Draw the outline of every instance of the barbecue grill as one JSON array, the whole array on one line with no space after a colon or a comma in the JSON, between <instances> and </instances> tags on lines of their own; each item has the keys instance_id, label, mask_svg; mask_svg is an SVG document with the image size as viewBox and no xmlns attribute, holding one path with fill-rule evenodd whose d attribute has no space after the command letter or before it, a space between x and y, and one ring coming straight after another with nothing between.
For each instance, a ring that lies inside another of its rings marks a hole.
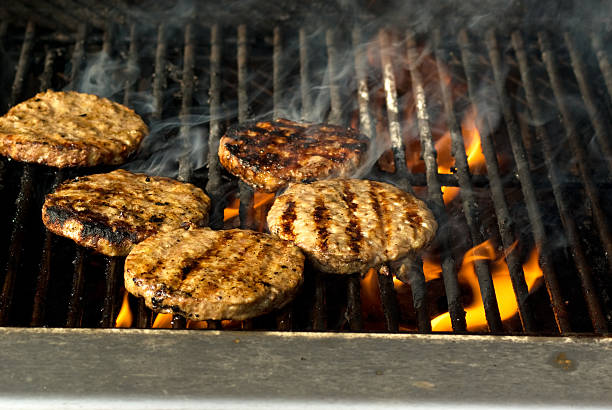
<instances>
[{"instance_id":1,"label":"barbecue grill","mask_svg":"<svg viewBox=\"0 0 612 410\"><path fill-rule=\"evenodd\" d=\"M605 205L612 194L610 133L612 113L609 15L588 15L587 29L566 24L577 11L571 4L558 6L546 21L534 9L519 4L473 16L473 8L456 5L452 19L446 6L423 13L403 8L401 13L387 12L382 5L311 4L307 9L291 3L228 4L225 11L207 2L174 4L145 10L141 4L114 2L112 7L85 0L40 2L31 0L0 7L1 112L47 88L93 92L134 108L150 124L151 134L126 169L175 177L203 187L212 200L210 228L265 229L265 214L272 201L224 171L217 158L219 139L230 124L281 117L353 126L369 137L376 148L363 177L389 182L426 200L441 227L430 250L379 270L333 278L306 266L305 285L295 301L282 310L252 320L192 322L151 312L142 301L124 294L122 283L123 258L102 257L46 231L39 215L45 195L66 178L111 170L107 167L59 170L1 158L0 264L2 271L0 314L4 363L2 406L61 407L80 404L95 408L130 402L155 408L177 404L195 408L203 399L218 407L254 406L263 397L278 407L298 407L305 400L324 407L331 398L347 406L486 402L609 405L612 399L604 380L611 363L612 289L610 212ZM536 275L526 269L530 255L537 260ZM473 149L466 137L476 133L481 148ZM462 377L479 381L477 386L458 382ZM488 240L491 256L477 246ZM481 151L479 166L472 158Z\"/></svg>"}]
</instances>

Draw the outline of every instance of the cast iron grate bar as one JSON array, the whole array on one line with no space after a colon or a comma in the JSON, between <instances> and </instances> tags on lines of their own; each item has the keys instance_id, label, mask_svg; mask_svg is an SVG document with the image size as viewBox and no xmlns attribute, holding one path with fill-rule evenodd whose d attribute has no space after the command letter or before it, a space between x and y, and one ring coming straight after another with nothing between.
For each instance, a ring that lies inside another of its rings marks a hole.
<instances>
[{"instance_id":1,"label":"cast iron grate bar","mask_svg":"<svg viewBox=\"0 0 612 410\"><path fill-rule=\"evenodd\" d=\"M0 298L0 326L5 326L9 324L11 310L15 289L17 275L26 243L24 243L27 231L25 227L26 217L32 204L33 185L33 181L35 170L33 164L23 164L23 172L20 183L20 189L16 201L16 209L10 241L9 253L5 277Z\"/></svg>"},{"instance_id":2,"label":"cast iron grate bar","mask_svg":"<svg viewBox=\"0 0 612 410\"><path fill-rule=\"evenodd\" d=\"M329 123L341 126L343 121L340 88L337 82L337 73L339 69L338 65L336 32L329 28L326 32L326 38L327 56L330 97L330 105L331 111L328 118ZM351 330L361 330L363 326L361 307L360 285L360 274L365 274L365 272L357 272L348 276L347 281L347 294L346 317Z\"/></svg>"},{"instance_id":3,"label":"cast iron grate bar","mask_svg":"<svg viewBox=\"0 0 612 410\"><path fill-rule=\"evenodd\" d=\"M504 194L504 189L501 178L494 145L492 139L492 130L490 118L484 112L483 102L479 99L475 89L478 72L476 68L476 61L471 49L470 40L467 31L463 29L459 34L459 43L462 61L468 86L468 94L472 102L476 105L480 122L477 126L480 130L482 151L484 155L490 183L490 190L506 260L509 270L512 284L516 298L523 329L528 332L537 331L532 309L529 305L528 290L523 270L514 246L516 240L513 230L513 223Z\"/></svg>"},{"instance_id":4,"label":"cast iron grate bar","mask_svg":"<svg viewBox=\"0 0 612 410\"><path fill-rule=\"evenodd\" d=\"M49 282L51 275L51 261L53 254L52 248L55 241L55 235L45 228L45 237L42 252L40 266L40 271L38 276L33 305L33 310L30 324L33 326L41 326L45 323L46 315L47 297L49 286ZM54 181L51 188L52 191L65 179L65 172L61 169L56 172Z\"/></svg>"},{"instance_id":5,"label":"cast iron grate bar","mask_svg":"<svg viewBox=\"0 0 612 410\"><path fill-rule=\"evenodd\" d=\"M155 58L155 70L153 82L153 93L154 105L152 117L155 121L161 119L163 108L163 95L167 85L166 60L167 47L166 28L165 23L160 23L158 27L157 36L157 42Z\"/></svg>"},{"instance_id":6,"label":"cast iron grate bar","mask_svg":"<svg viewBox=\"0 0 612 410\"><path fill-rule=\"evenodd\" d=\"M221 114L220 100L221 96L221 55L222 41L220 29L218 25L213 25L211 28L210 41L211 45L210 66L210 86L209 90L210 100L210 118L208 168L209 166L206 190L211 199L211 203L219 203L219 206L212 208L212 212L210 216L210 227L213 229L223 229L223 210L225 202L224 196L221 188L221 166L218 157L219 142L221 134L221 127L219 119Z\"/></svg>"},{"instance_id":7,"label":"cast iron grate bar","mask_svg":"<svg viewBox=\"0 0 612 410\"><path fill-rule=\"evenodd\" d=\"M73 261L74 268L68 308L68 312L66 322L66 327L72 328L81 326L83 311L83 293L85 280L84 275L84 267L86 256L86 250L78 245L76 250L76 254Z\"/></svg>"},{"instance_id":8,"label":"cast iron grate bar","mask_svg":"<svg viewBox=\"0 0 612 410\"><path fill-rule=\"evenodd\" d=\"M600 35L596 33L592 33L591 38L591 43L597 57L600 69L603 75L605 84L609 95L612 97L612 67L610 64L607 54L605 53Z\"/></svg>"},{"instance_id":9,"label":"cast iron grate bar","mask_svg":"<svg viewBox=\"0 0 612 410\"><path fill-rule=\"evenodd\" d=\"M382 70L387 112L389 134L395 163L395 172L399 177L398 184L400 188L408 192L413 193L412 187L410 183L411 175L407 168L405 152L400 127L396 82L390 55L391 43L388 33L384 30L380 30L378 36L380 48L381 68ZM404 272L395 272L398 279L410 285L413 297L413 302L416 313L418 330L422 332L432 331L426 300L426 286L421 257L411 257L406 259ZM464 331L466 327L465 316L459 296L459 290L452 290L447 296L451 319L454 331Z\"/></svg>"},{"instance_id":10,"label":"cast iron grate bar","mask_svg":"<svg viewBox=\"0 0 612 410\"><path fill-rule=\"evenodd\" d=\"M577 48L571 35L567 31L564 35L565 43L570 55L570 60L586 109L594 128L596 138L608 168L608 171L612 173L612 148L610 147L609 136L610 125L600 111L596 103L595 97L592 90L587 81L587 74L580 51Z\"/></svg>"},{"instance_id":11,"label":"cast iron grate bar","mask_svg":"<svg viewBox=\"0 0 612 410\"><path fill-rule=\"evenodd\" d=\"M248 54L247 45L248 47L247 28L245 24L238 26L237 33L237 62L238 84L238 123L242 124L247 121L249 112L248 93L247 64ZM240 180L238 183L239 191L239 210L240 228L245 229L255 229L254 216L254 191L252 187Z\"/></svg>"},{"instance_id":12,"label":"cast iron grate bar","mask_svg":"<svg viewBox=\"0 0 612 410\"><path fill-rule=\"evenodd\" d=\"M100 327L114 327L113 319L116 317L115 312L116 311L120 279L123 279L122 271L123 263L123 258L109 257L104 258L106 262L105 269L105 279L106 283L105 294L102 311L102 316L100 322Z\"/></svg>"},{"instance_id":13,"label":"cast iron grate bar","mask_svg":"<svg viewBox=\"0 0 612 410\"><path fill-rule=\"evenodd\" d=\"M536 128L536 135L541 143L548 174L559 213L570 245L570 251L576 264L588 310L595 331L604 333L607 327L601 306L596 294L592 277L591 265L586 256L580 241L580 233L575 220L566 202L561 180L554 159L554 154L555 149L545 128L541 125ZM537 95L529 69L529 64L523 43L522 35L516 31L512 37L514 47L521 70L521 74L531 114L534 119L543 118ZM543 53L541 58L545 58Z\"/></svg>"},{"instance_id":14,"label":"cast iron grate bar","mask_svg":"<svg viewBox=\"0 0 612 410\"><path fill-rule=\"evenodd\" d=\"M9 108L13 106L17 103L21 93L25 74L27 73L32 55L32 49L34 45L35 39L36 26L32 20L28 21L17 67L12 87L9 102Z\"/></svg>"},{"instance_id":15,"label":"cast iron grate bar","mask_svg":"<svg viewBox=\"0 0 612 410\"><path fill-rule=\"evenodd\" d=\"M581 141L576 128L575 121L564 97L564 88L560 79L556 62L550 46L550 42L547 33L543 32L539 32L538 37L542 54L542 58L545 64L553 91L563 122L570 145L571 150L577 161L578 169L589 201L591 205L596 227L604 248L608 266L612 266L612 240L608 223L605 215L601 207L598 190L593 181L591 176L590 163L583 144Z\"/></svg>"},{"instance_id":16,"label":"cast iron grate bar","mask_svg":"<svg viewBox=\"0 0 612 410\"><path fill-rule=\"evenodd\" d=\"M376 141L376 134L371 117L369 107L370 99L367 81L365 51L361 41L361 31L357 28L352 31L352 38L355 63L355 71L357 82L357 93L359 112L359 127L360 131L370 138L371 141ZM379 290L385 323L385 330L396 333L399 329L399 307L393 283L393 277L389 270L388 266L383 266L377 273Z\"/></svg>"},{"instance_id":17,"label":"cast iron grate bar","mask_svg":"<svg viewBox=\"0 0 612 410\"><path fill-rule=\"evenodd\" d=\"M478 205L474 194L472 180L469 169L462 133L455 114L455 110L450 89L444 74L444 65L449 61L448 52L441 47L440 40L440 32L438 29L434 34L435 53L445 114L451 138L451 149L455 164L457 178L459 182L463 212L470 232L471 244L467 245L471 247L484 242L484 238L479 228L482 224ZM475 272L477 277L489 330L494 333L498 333L504 331L492 279L488 263L484 260L476 259L474 263Z\"/></svg>"},{"instance_id":18,"label":"cast iron grate bar","mask_svg":"<svg viewBox=\"0 0 612 410\"><path fill-rule=\"evenodd\" d=\"M458 304L457 310L458 314L462 314L461 295L455 264L449 241L452 236L450 226L443 199L441 187L438 177L437 155L429 122L429 117L425 91L421 74L418 65L418 55L416 45L413 32L408 32L406 36L407 46L407 58L413 93L416 103L417 125L426 169L428 202L438 222L439 230L438 236L441 240L441 252L442 272L446 293L449 300L449 308Z\"/></svg>"},{"instance_id":19,"label":"cast iron grate bar","mask_svg":"<svg viewBox=\"0 0 612 410\"><path fill-rule=\"evenodd\" d=\"M505 79L502 73L503 68L495 31L491 29L486 36L486 42L493 71L496 88L507 130L526 206L528 215L536 246L540 253L540 262L556 322L560 333L567 333L570 329L569 322L557 278L552 269L552 257L540 210L537 202L535 189L532 180L526 153L521 138L516 119L512 111L508 94L505 88Z\"/></svg>"}]
</instances>

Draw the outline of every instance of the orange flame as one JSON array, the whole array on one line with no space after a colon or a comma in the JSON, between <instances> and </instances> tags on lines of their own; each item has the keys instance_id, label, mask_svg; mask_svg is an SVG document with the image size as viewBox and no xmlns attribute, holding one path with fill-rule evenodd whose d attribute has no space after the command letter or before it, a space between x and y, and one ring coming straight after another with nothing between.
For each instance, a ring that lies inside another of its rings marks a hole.
<instances>
[{"instance_id":1,"label":"orange flame","mask_svg":"<svg viewBox=\"0 0 612 410\"><path fill-rule=\"evenodd\" d=\"M152 328L171 328L172 326L171 322L173 317L173 315L168 313L168 314L164 313L161 313L157 314L153 324Z\"/></svg>"},{"instance_id":2,"label":"orange flame","mask_svg":"<svg viewBox=\"0 0 612 410\"><path fill-rule=\"evenodd\" d=\"M478 174L482 173L485 162L481 147L481 137L476 124L477 113L476 108L472 108L468 113L462 122L462 132L467 160L470 171L474 174ZM451 153L451 142L450 132L447 132L437 141L435 146L438 156L438 173L443 174L451 174L451 168L454 163ZM442 188L444 203L449 204L459 193L460 189L457 187L450 187L446 186Z\"/></svg>"},{"instance_id":3,"label":"orange flame","mask_svg":"<svg viewBox=\"0 0 612 410\"><path fill-rule=\"evenodd\" d=\"M132 326L133 320L133 315L129 305L129 301L128 292L124 290L124 295L123 299L122 306L116 320L115 327L118 328L128 328Z\"/></svg>"},{"instance_id":4,"label":"orange flame","mask_svg":"<svg viewBox=\"0 0 612 410\"><path fill-rule=\"evenodd\" d=\"M261 231L264 225L263 220L265 219L265 215L258 213L257 211L263 208L268 204L274 200L275 194L273 193L269 193L256 191L254 194L253 205L255 212L255 218ZM239 198L235 198L224 210L224 221L231 219L239 215L239 210L240 202Z\"/></svg>"},{"instance_id":5,"label":"orange flame","mask_svg":"<svg viewBox=\"0 0 612 410\"><path fill-rule=\"evenodd\" d=\"M507 265L503 255L498 257L490 240L488 240L467 251L464 257L459 275L459 280L465 282L471 287L474 299L472 303L465 308L467 327L470 331L486 329L487 325L484 308L477 277L474 270L474 260L489 260L494 287L502 321L511 318L518 310L516 301ZM523 266L526 283L530 291L538 278L543 275L538 263L538 250L534 247L528 260ZM452 327L449 312L435 317L431 322L433 331L451 331Z\"/></svg>"}]
</instances>

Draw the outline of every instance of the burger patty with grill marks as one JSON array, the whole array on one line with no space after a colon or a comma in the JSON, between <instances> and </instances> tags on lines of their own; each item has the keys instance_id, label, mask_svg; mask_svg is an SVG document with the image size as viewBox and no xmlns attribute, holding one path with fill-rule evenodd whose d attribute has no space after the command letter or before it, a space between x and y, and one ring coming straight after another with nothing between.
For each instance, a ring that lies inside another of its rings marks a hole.
<instances>
[{"instance_id":1,"label":"burger patty with grill marks","mask_svg":"<svg viewBox=\"0 0 612 410\"><path fill-rule=\"evenodd\" d=\"M162 177L152 177L142 174L134 174L121 169L105 174L99 174L81 177L63 183L52 193L47 195L42 212L43 221L49 230L55 233L72 239L80 245L92 248L107 256L123 256L128 254L133 245L158 232L162 232L185 226L203 226L207 223L210 200L202 190L193 185Z\"/></svg>"},{"instance_id":2,"label":"burger patty with grill marks","mask_svg":"<svg viewBox=\"0 0 612 410\"><path fill-rule=\"evenodd\" d=\"M326 124L314 124L295 122L283 119L272 121L264 121L254 122L230 128L220 141L218 154L221 163L227 170L255 188L269 192L274 192L292 182L304 182L332 177L349 177L355 172L365 159L369 144L368 138L352 129Z\"/></svg>"},{"instance_id":3,"label":"burger patty with grill marks","mask_svg":"<svg viewBox=\"0 0 612 410\"><path fill-rule=\"evenodd\" d=\"M284 239L292 241L304 251L316 268L326 273L346 274L362 272L386 262L397 260L427 245L435 235L437 224L432 213L421 200L389 184L365 180L349 179L331 179L307 184L293 184L276 199L267 216L270 232Z\"/></svg>"},{"instance_id":4,"label":"burger patty with grill marks","mask_svg":"<svg viewBox=\"0 0 612 410\"><path fill-rule=\"evenodd\" d=\"M125 287L131 294L144 297L146 305L157 312L178 314L193 320L212 319L216 320L227 319L242 320L261 315L283 306L293 299L303 281L304 256L297 246L267 234L239 229L216 231L207 228L181 229L157 234L136 245L127 258L125 264Z\"/></svg>"},{"instance_id":5,"label":"burger patty with grill marks","mask_svg":"<svg viewBox=\"0 0 612 410\"><path fill-rule=\"evenodd\" d=\"M148 130L142 119L132 110L122 105L94 95L75 92L57 92L48 90L11 108L4 116L0 117L0 154L20 161L37 163L55 167L93 166L103 164L117 165L123 163L138 147Z\"/></svg>"}]
</instances>

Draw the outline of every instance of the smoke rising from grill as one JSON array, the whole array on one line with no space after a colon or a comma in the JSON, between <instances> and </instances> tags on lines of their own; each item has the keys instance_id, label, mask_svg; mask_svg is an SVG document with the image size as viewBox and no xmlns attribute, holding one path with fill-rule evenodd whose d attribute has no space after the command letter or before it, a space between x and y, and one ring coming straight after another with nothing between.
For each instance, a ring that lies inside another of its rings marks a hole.
<instances>
[{"instance_id":1,"label":"smoke rising from grill","mask_svg":"<svg viewBox=\"0 0 612 410\"><path fill-rule=\"evenodd\" d=\"M435 140L448 129L437 78L439 70L446 70L435 58L437 47L451 45L448 74L455 111L460 123L475 102L478 113L477 123L483 138L490 138L501 148L497 154L503 182L515 183L512 154L508 145L505 125L484 42L486 30L493 26L506 37L508 28L520 28L529 33L537 33L543 23L566 29L574 36L577 47L591 47L591 41L576 28L578 20L588 25L604 7L589 10L572 4L548 5L544 9L534 2L521 7L496 1L467 1L417 7L409 2L355 4L344 1L309 5L310 11L298 5L275 2L265 5L252 0L224 2L224 11L214 5L189 1L141 3L137 8L117 10L137 22L138 60L132 61L128 55L129 32L114 32L115 45L123 52L110 56L105 51L89 56L75 89L121 100L124 87L131 87L129 105L146 118L151 130L138 154L126 169L159 175L178 176L180 159L188 158L189 169L196 170L206 165L211 121L217 123L222 130L241 119L268 119L276 117L317 122L332 122L358 127L374 141L369 159L356 176L367 175L383 153L391 148L396 127L409 156L419 163L415 172L423 172L421 137L417 117L418 100L414 96L410 69L416 67L423 77L429 124ZM222 104L213 114L209 92L211 81L211 23L224 22L220 28L221 54L220 91ZM186 57L185 26L191 22L194 51L193 85L186 110L182 110L184 62ZM544 104L539 117L523 106L521 120L532 126L544 126L553 131L559 115L553 104ZM466 84L454 75L464 76L463 49L458 46L457 33L467 28L467 49L475 56L472 65L476 72L469 97ZM389 122L388 113L394 109L389 103L381 59L386 53L392 65L398 104L397 123ZM162 106L158 106L154 90L156 78L150 66L155 64L161 22L166 33L161 37L166 47L161 95ZM579 90L568 89L563 98L581 122L588 118ZM552 157L564 163L567 150L564 132L550 132L557 138ZM588 126L579 130L590 143L589 155L603 159L594 132ZM407 58L407 31L413 31L417 37L416 58ZM504 78L518 77L517 69L502 61L501 74ZM381 46L380 28L403 27L399 29L386 29L390 44ZM360 112L359 98L365 85L367 113ZM547 79L547 69L541 65L533 68L537 77ZM554 92L538 85L538 92L554 102ZM206 19L208 7L215 7L215 22ZM478 198L489 201L489 190L477 190ZM241 39L239 24L247 22L246 35ZM436 29L440 29L439 42L430 41ZM246 59L240 62L240 47L246 52ZM564 46L553 42L553 52ZM537 45L537 36L533 34L530 42ZM147 83L138 80L144 76L152 79ZM246 76L241 78L240 63ZM154 114L162 110L161 120ZM356 72L360 63L364 72ZM591 67L598 62L586 61ZM606 41L601 47L610 49ZM364 114L370 123L363 123Z\"/></svg>"}]
</instances>

